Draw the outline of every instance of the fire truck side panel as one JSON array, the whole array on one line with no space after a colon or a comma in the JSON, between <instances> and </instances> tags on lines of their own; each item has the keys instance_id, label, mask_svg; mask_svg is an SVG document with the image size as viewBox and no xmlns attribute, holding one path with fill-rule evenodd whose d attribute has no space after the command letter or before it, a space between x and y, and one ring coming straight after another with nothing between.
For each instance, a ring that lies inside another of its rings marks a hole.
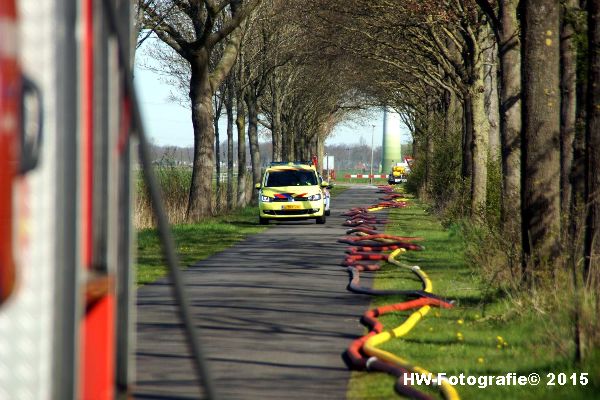
<instances>
[{"instance_id":1,"label":"fire truck side panel","mask_svg":"<svg viewBox=\"0 0 600 400\"><path fill-rule=\"evenodd\" d=\"M37 86L42 95L43 139L39 161L33 170L13 179L12 211L15 285L6 302L0 304L0 399L99 399L126 398L133 376L134 303L135 299L132 244L135 237L131 222L133 175L130 168L136 151L130 140L130 105L125 97L116 39L111 33L103 11L104 2L96 0L14 0L18 6L20 35L18 47L23 74ZM130 1L112 0L123 28L130 26ZM93 41L86 40L83 2L92 5ZM6 190L9 184L3 182L0 190ZM132 49L130 41L124 45Z\"/></svg>"},{"instance_id":2,"label":"fire truck side panel","mask_svg":"<svg viewBox=\"0 0 600 400\"><path fill-rule=\"evenodd\" d=\"M72 93L76 59L70 55L74 50L74 24L69 24L69 15L74 23L75 9L69 7L69 1L59 2L55 0L20 0L18 4L20 33L19 50L23 72L43 92L42 101L44 141L37 167L17 181L14 216L17 220L15 250L17 263L16 274L17 287L13 297L0 310L0 398L24 398L39 399L72 397L75 378L64 371L76 370L75 353L77 346L74 330L76 316L80 313L75 287L78 280L76 261L75 209L76 182L72 177L76 153L68 150L76 131L76 111L77 98Z\"/></svg>"}]
</instances>

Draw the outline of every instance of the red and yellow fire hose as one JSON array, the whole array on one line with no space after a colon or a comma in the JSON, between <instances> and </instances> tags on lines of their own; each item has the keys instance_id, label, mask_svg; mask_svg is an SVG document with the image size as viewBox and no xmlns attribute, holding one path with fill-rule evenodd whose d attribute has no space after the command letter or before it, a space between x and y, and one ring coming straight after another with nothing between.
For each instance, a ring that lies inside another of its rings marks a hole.
<instances>
[{"instance_id":1,"label":"red and yellow fire hose","mask_svg":"<svg viewBox=\"0 0 600 400\"><path fill-rule=\"evenodd\" d=\"M365 312L361 321L370 328L369 333L353 342L349 347L346 354L352 367L356 369L385 372L397 377L395 388L399 394L418 399L431 399L431 397L406 384L404 380L405 373L432 374L424 368L414 364L390 352L381 349L380 346L392 339L404 336L413 329L432 307L451 308L452 304L445 301L434 294L432 283L426 273L417 266L410 266L401 262L397 258L402 252L423 250L422 246L412 243L422 238L404 237L376 233L376 227L368 224L381 223L380 220L367 213L390 208L406 207L407 203L405 198L388 187L379 187L381 193L386 194L380 203L368 208L355 208L344 214L352 218L343 225L354 227L346 232L349 236L338 241L351 245L342 264L348 268L350 275L348 290L356 293L372 295L404 295L418 298L410 301L379 307ZM376 271L380 269L379 261L386 261L396 266L409 270L417 276L422 284L421 290L378 290L359 286L359 271ZM389 313L416 309L401 325L389 330L384 330L377 317ZM458 392L446 380L439 383L441 393L445 399L459 400ZM392 251L388 256L386 251Z\"/></svg>"}]
</instances>

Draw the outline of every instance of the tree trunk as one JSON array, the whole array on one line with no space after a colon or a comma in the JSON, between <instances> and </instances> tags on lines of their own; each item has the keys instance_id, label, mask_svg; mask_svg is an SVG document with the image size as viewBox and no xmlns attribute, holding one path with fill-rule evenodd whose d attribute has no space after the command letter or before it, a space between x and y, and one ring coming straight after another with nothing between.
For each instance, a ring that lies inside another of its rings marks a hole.
<instances>
[{"instance_id":1,"label":"tree trunk","mask_svg":"<svg viewBox=\"0 0 600 400\"><path fill-rule=\"evenodd\" d=\"M430 197L434 172L433 162L434 160L434 143L433 134L428 127L427 134L425 141L426 166L425 173L425 181L423 191L424 196L424 200L428 200Z\"/></svg>"},{"instance_id":2,"label":"tree trunk","mask_svg":"<svg viewBox=\"0 0 600 400\"><path fill-rule=\"evenodd\" d=\"M246 195L246 160L245 115L245 111L243 101L243 95L239 92L236 97L236 124L238 135L238 157L237 202L238 206L242 207L247 204Z\"/></svg>"},{"instance_id":3,"label":"tree trunk","mask_svg":"<svg viewBox=\"0 0 600 400\"><path fill-rule=\"evenodd\" d=\"M194 159L186 219L190 222L198 222L203 218L212 215L212 199L213 195L212 184L214 161L214 143L215 137L213 121L212 92L209 79L207 64L203 57L208 57L205 52L197 56L191 64L190 95L192 114L192 121L194 133Z\"/></svg>"},{"instance_id":4,"label":"tree trunk","mask_svg":"<svg viewBox=\"0 0 600 400\"><path fill-rule=\"evenodd\" d=\"M473 160L472 156L473 128L473 113L472 98L467 92L464 96L464 106L463 111L464 119L463 123L462 148L462 161L461 174L463 179L470 179L472 175L472 168Z\"/></svg>"},{"instance_id":5,"label":"tree trunk","mask_svg":"<svg viewBox=\"0 0 600 400\"><path fill-rule=\"evenodd\" d=\"M512 232L520 230L521 220L520 214L521 204L521 129L522 125L521 106L521 46L519 38L519 27L517 13L519 0L501 0L500 5L500 12L499 16L500 24L499 30L500 42L499 46L500 64L500 130L503 178L502 187L501 218L503 225Z\"/></svg>"},{"instance_id":6,"label":"tree trunk","mask_svg":"<svg viewBox=\"0 0 600 400\"><path fill-rule=\"evenodd\" d=\"M571 187L570 176L573 166L573 146L575 133L576 113L576 106L577 50L575 40L575 30L572 13L577 8L577 0L568 0L562 7L562 19L560 43L561 75L561 117L560 134L561 168L560 180L561 186L561 215L566 216L570 216L570 209Z\"/></svg>"},{"instance_id":7,"label":"tree trunk","mask_svg":"<svg viewBox=\"0 0 600 400\"><path fill-rule=\"evenodd\" d=\"M233 112L234 92L232 79L229 78L227 82L227 90L225 98L225 105L227 117L227 190L226 201L228 210L234 209L233 176L234 161L233 146L233 129L234 119Z\"/></svg>"},{"instance_id":8,"label":"tree trunk","mask_svg":"<svg viewBox=\"0 0 600 400\"><path fill-rule=\"evenodd\" d=\"M459 117L464 114L463 113L459 99L456 93L447 90L446 95L446 109L444 115L444 137L447 138L456 137L454 136L462 131L462 126L463 118Z\"/></svg>"},{"instance_id":9,"label":"tree trunk","mask_svg":"<svg viewBox=\"0 0 600 400\"><path fill-rule=\"evenodd\" d=\"M583 275L580 260L585 253L586 217L586 201L585 197L586 187L586 105L588 82L587 78L588 72L588 66L583 63L576 63L577 72L576 87L576 120L573 147L573 155L572 168L569 176L570 184L570 199L568 243L570 243L569 250L569 262L575 291L574 334L575 353L574 357L576 362L582 361L584 349L582 345L583 337L581 326L580 299L578 292L582 286ZM585 53L587 49L587 44L577 40L577 52Z\"/></svg>"},{"instance_id":10,"label":"tree trunk","mask_svg":"<svg viewBox=\"0 0 600 400\"><path fill-rule=\"evenodd\" d=\"M591 272L598 269L598 260L600 253L600 143L600 0L588 0L587 4L588 18L588 47L589 51L588 68L587 116L586 133L586 187L585 196L588 209L586 220L584 279L592 278L592 290L597 289L599 284L597 274Z\"/></svg>"},{"instance_id":11,"label":"tree trunk","mask_svg":"<svg viewBox=\"0 0 600 400\"><path fill-rule=\"evenodd\" d=\"M326 160L325 159L325 149L324 142L325 140L322 134L317 135L317 145L316 143L317 150L316 155L317 153L318 163L318 172L322 174L323 176L325 166L324 164Z\"/></svg>"},{"instance_id":12,"label":"tree trunk","mask_svg":"<svg viewBox=\"0 0 600 400\"><path fill-rule=\"evenodd\" d=\"M271 107L272 117L272 161L282 161L282 142L281 119L281 96L279 92L277 85L273 85L272 92L272 103Z\"/></svg>"},{"instance_id":13,"label":"tree trunk","mask_svg":"<svg viewBox=\"0 0 600 400\"><path fill-rule=\"evenodd\" d=\"M295 140L293 127L288 117L284 119L282 126L282 161L292 161L295 157L294 146Z\"/></svg>"},{"instance_id":14,"label":"tree trunk","mask_svg":"<svg viewBox=\"0 0 600 400\"><path fill-rule=\"evenodd\" d=\"M300 132L298 132L294 130L294 147L293 152L294 157L291 161L302 160L304 156L305 144L305 136Z\"/></svg>"},{"instance_id":15,"label":"tree trunk","mask_svg":"<svg viewBox=\"0 0 600 400\"><path fill-rule=\"evenodd\" d=\"M216 192L217 206L220 200L221 188L221 171L220 142L218 120L214 123L215 137L215 161L216 183Z\"/></svg>"},{"instance_id":16,"label":"tree trunk","mask_svg":"<svg viewBox=\"0 0 600 400\"><path fill-rule=\"evenodd\" d=\"M301 135L296 134L295 137L295 146L294 151L295 155L294 160L302 160L304 157L304 148L305 150L304 143L304 137Z\"/></svg>"},{"instance_id":17,"label":"tree trunk","mask_svg":"<svg viewBox=\"0 0 600 400\"><path fill-rule=\"evenodd\" d=\"M218 105L214 110L213 123L215 135L215 159L216 181L216 202L215 204L218 211L221 206L221 194L222 190L221 185L221 164L220 141L219 123L222 107L222 105Z\"/></svg>"},{"instance_id":18,"label":"tree trunk","mask_svg":"<svg viewBox=\"0 0 600 400\"><path fill-rule=\"evenodd\" d=\"M570 203L571 209L569 215L570 237L577 245L582 244L572 251L576 253L572 256L578 260L583 253L583 241L580 234L585 231L585 202L586 172L586 112L588 81L587 77L588 71L587 63L577 63L576 98L576 116L575 133L573 145L573 156L572 167L569 178L570 180ZM578 47L577 52L584 53L587 51L587 43L578 41Z\"/></svg>"},{"instance_id":19,"label":"tree trunk","mask_svg":"<svg viewBox=\"0 0 600 400\"><path fill-rule=\"evenodd\" d=\"M317 147L318 135L319 129L316 129L315 134L310 137L310 138L307 142L306 160L311 160L313 156L313 155L317 155Z\"/></svg>"},{"instance_id":20,"label":"tree trunk","mask_svg":"<svg viewBox=\"0 0 600 400\"><path fill-rule=\"evenodd\" d=\"M249 141L252 172L252 187L261 181L261 164L258 140L258 120L257 99L255 95L254 88L251 87L246 93L245 97L248 113L248 135ZM252 196L252 199L256 199L256 196Z\"/></svg>"},{"instance_id":21,"label":"tree trunk","mask_svg":"<svg viewBox=\"0 0 600 400\"><path fill-rule=\"evenodd\" d=\"M588 85L588 67L587 63L580 62L576 64L577 71L576 88L576 115L575 134L573 146L573 157L572 168L570 176L571 188L571 220L570 222L573 239L576 234L584 231L584 221L583 210L585 206L585 201L584 197L585 193L586 153L586 135L587 113L586 109L587 105ZM581 41L577 41L577 52L582 54L587 52L587 44Z\"/></svg>"},{"instance_id":22,"label":"tree trunk","mask_svg":"<svg viewBox=\"0 0 600 400\"><path fill-rule=\"evenodd\" d=\"M470 74L470 80L466 98L467 105L470 109L470 117L471 141L471 195L471 217L476 221L482 218L486 209L487 189L487 176L489 145L490 127L485 104L485 75L484 54L481 47L485 42L483 35L487 32L480 31L475 35L471 36L471 40L468 41L468 57L465 61L466 67Z\"/></svg>"},{"instance_id":23,"label":"tree trunk","mask_svg":"<svg viewBox=\"0 0 600 400\"><path fill-rule=\"evenodd\" d=\"M559 1L535 0L526 0L524 9L523 32L523 116L522 156L523 164L522 189L522 224L523 276L526 281L533 280L533 274L557 255L557 247L560 230L560 66L559 38L560 20L560 8Z\"/></svg>"},{"instance_id":24,"label":"tree trunk","mask_svg":"<svg viewBox=\"0 0 600 400\"><path fill-rule=\"evenodd\" d=\"M497 44L491 35L485 43L486 47L484 51L485 63L484 67L485 105L485 110L488 117L489 127L489 155L491 160L495 163L500 160L500 144L499 109L498 76L498 57Z\"/></svg>"},{"instance_id":25,"label":"tree trunk","mask_svg":"<svg viewBox=\"0 0 600 400\"><path fill-rule=\"evenodd\" d=\"M471 188L471 215L477 220L482 216L486 206L487 188L488 152L489 148L489 122L485 110L485 99L483 73L483 65L477 65L476 70L478 75L471 93L471 102L473 123L472 146L472 165Z\"/></svg>"}]
</instances>

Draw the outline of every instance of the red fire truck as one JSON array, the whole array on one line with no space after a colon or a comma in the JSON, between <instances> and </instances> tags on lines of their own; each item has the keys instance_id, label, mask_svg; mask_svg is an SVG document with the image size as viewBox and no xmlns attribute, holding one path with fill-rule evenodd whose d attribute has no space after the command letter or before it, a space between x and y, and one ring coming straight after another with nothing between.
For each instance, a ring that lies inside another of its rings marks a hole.
<instances>
[{"instance_id":1,"label":"red fire truck","mask_svg":"<svg viewBox=\"0 0 600 400\"><path fill-rule=\"evenodd\" d=\"M122 29L121 35L129 36L130 0L1 0L0 9L0 399L112 399L127 394L131 379L131 344L133 297L131 270L131 174L132 144L129 132L130 111L124 81L123 54L129 53L128 42L119 38L113 27ZM107 9L119 20L108 20Z\"/></svg>"},{"instance_id":2,"label":"red fire truck","mask_svg":"<svg viewBox=\"0 0 600 400\"><path fill-rule=\"evenodd\" d=\"M134 297L132 251L132 159L138 154L154 210L176 301L205 397L215 397L183 286L174 245L153 173L132 82L131 0L0 0L0 399L106 400L131 397L133 376Z\"/></svg>"}]
</instances>

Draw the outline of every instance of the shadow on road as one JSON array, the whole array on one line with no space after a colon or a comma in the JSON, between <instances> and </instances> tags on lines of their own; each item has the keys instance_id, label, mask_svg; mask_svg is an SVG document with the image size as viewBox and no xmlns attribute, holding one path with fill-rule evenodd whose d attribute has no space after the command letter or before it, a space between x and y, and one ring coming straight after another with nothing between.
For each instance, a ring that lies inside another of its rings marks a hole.
<instances>
[{"instance_id":1,"label":"shadow on road","mask_svg":"<svg viewBox=\"0 0 600 400\"><path fill-rule=\"evenodd\" d=\"M347 292L347 271L339 265L346 246L336 242L344 234L341 213L351 207L372 204L377 197L374 190L350 189L336 198L327 225L316 225L314 221L278 223L227 250L185 270L184 276L194 316L200 329L218 394L224 399L319 399L344 398L349 374L340 356L350 341L363 333L358 320L369 304L369 298ZM198 395L199 390L168 281L164 280L140 289L138 294L137 357L138 368L137 399L188 399Z\"/></svg>"}]
</instances>

